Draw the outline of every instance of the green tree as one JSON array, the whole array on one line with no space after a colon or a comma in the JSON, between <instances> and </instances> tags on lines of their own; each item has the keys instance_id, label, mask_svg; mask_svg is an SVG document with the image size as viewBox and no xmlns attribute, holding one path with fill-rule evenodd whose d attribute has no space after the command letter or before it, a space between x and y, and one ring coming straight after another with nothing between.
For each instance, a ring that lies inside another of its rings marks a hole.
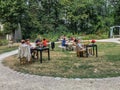
<instances>
[{"instance_id":1,"label":"green tree","mask_svg":"<svg viewBox=\"0 0 120 90\"><path fill-rule=\"evenodd\" d=\"M119 0L115 6L114 4L115 10L115 14L114 15L115 21L115 25L120 25L120 2Z\"/></svg>"},{"instance_id":2,"label":"green tree","mask_svg":"<svg viewBox=\"0 0 120 90\"><path fill-rule=\"evenodd\" d=\"M18 23L22 24L21 23L23 15L23 13L24 13L26 9L25 0L18 0L20 1L16 0L1 0L0 7L0 20L4 25L5 23L5 32L8 33L13 32L13 36L15 31L18 27Z\"/></svg>"},{"instance_id":3,"label":"green tree","mask_svg":"<svg viewBox=\"0 0 120 90\"><path fill-rule=\"evenodd\" d=\"M41 34L46 34L50 32L54 34L56 33L60 34L64 32L66 32L64 33L70 32L74 34L79 33L91 34L96 33L102 33L107 32L109 28L113 23L114 22L113 15L113 8L111 11L112 6L107 4L106 0L98 0L100 1L92 0L18 0L1 0L0 10L0 21L5 24L6 32L7 33L14 32L17 28L19 23L20 23L24 38L36 37L36 35ZM116 20L119 20L118 16L117 18L116 16ZM119 11L119 9L116 9L116 11Z\"/></svg>"}]
</instances>

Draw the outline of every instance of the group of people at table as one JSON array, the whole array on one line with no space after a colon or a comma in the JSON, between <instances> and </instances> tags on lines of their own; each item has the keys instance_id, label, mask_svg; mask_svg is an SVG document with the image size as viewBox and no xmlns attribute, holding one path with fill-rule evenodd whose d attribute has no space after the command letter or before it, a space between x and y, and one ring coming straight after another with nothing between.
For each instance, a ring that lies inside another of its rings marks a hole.
<instances>
[{"instance_id":1,"label":"group of people at table","mask_svg":"<svg viewBox=\"0 0 120 90\"><path fill-rule=\"evenodd\" d=\"M69 49L74 50L76 47L77 45L81 50L85 48L84 45L83 46L80 39L72 38L70 40L66 40L65 36L62 40L62 44L61 42L62 47L66 47L66 49L67 49L71 48Z\"/></svg>"},{"instance_id":2,"label":"group of people at table","mask_svg":"<svg viewBox=\"0 0 120 90\"><path fill-rule=\"evenodd\" d=\"M33 55L35 54L33 50L36 48L43 48L48 46L48 41L45 39L42 40L38 39L35 41L35 45L30 43L30 40L28 39L24 40L21 40L21 43L19 47L18 52L19 58L26 57L27 57L28 61L30 61L31 56L35 56ZM82 44L80 39L72 38L71 37L68 41L66 38L67 37L63 37L61 40L63 41L61 41L61 45L63 48L64 46L66 50L67 48L69 51L69 49L78 51L77 50L78 47L79 49L80 50L85 50L85 45ZM52 43L50 44L52 45ZM52 48L52 46L50 47Z\"/></svg>"},{"instance_id":3,"label":"group of people at table","mask_svg":"<svg viewBox=\"0 0 120 90\"><path fill-rule=\"evenodd\" d=\"M18 56L20 59L24 57L28 60L26 61L30 61L31 59L31 55L34 59L35 53L33 50L36 48L42 48L47 47L47 40L46 39L40 40L39 39L35 41L35 46L33 43L32 45L29 39L25 39L27 40L21 40L21 43L18 49Z\"/></svg>"},{"instance_id":4,"label":"group of people at table","mask_svg":"<svg viewBox=\"0 0 120 90\"><path fill-rule=\"evenodd\" d=\"M62 40L61 46L65 49L68 50L75 50L76 52L78 57L83 57L85 52L85 56L86 55L89 56L87 55L91 56L92 54L92 48L90 47L93 47L93 44L86 44L84 43L83 45L82 40L74 38L71 38L67 40L65 36ZM95 40L92 40L91 43L95 43Z\"/></svg>"},{"instance_id":5,"label":"group of people at table","mask_svg":"<svg viewBox=\"0 0 120 90\"><path fill-rule=\"evenodd\" d=\"M42 48L43 47L47 47L47 40L45 39L41 40L37 39L35 42L35 46L31 44L29 39L25 39L27 40L21 40L21 45L24 45L22 46L26 45L30 47L30 49L32 49L38 47Z\"/></svg>"}]
</instances>

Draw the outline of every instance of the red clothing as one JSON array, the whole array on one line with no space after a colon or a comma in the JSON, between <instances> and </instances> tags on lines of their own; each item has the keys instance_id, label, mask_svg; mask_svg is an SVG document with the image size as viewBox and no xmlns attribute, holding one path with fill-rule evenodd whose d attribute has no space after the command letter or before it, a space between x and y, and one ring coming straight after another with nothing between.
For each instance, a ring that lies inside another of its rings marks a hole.
<instances>
[{"instance_id":1,"label":"red clothing","mask_svg":"<svg viewBox=\"0 0 120 90\"><path fill-rule=\"evenodd\" d=\"M47 45L47 40L43 40L43 46L46 47Z\"/></svg>"}]
</instances>

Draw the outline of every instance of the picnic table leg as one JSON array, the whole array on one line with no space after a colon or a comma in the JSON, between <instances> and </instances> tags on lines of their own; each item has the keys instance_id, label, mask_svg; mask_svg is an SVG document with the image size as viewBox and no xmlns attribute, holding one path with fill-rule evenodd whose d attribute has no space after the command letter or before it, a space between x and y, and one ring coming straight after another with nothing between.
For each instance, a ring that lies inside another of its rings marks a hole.
<instances>
[{"instance_id":1,"label":"picnic table leg","mask_svg":"<svg viewBox=\"0 0 120 90\"><path fill-rule=\"evenodd\" d=\"M96 44L96 57L98 57L98 53L97 46Z\"/></svg>"},{"instance_id":2,"label":"picnic table leg","mask_svg":"<svg viewBox=\"0 0 120 90\"><path fill-rule=\"evenodd\" d=\"M48 60L50 60L50 50L48 48Z\"/></svg>"},{"instance_id":3,"label":"picnic table leg","mask_svg":"<svg viewBox=\"0 0 120 90\"><path fill-rule=\"evenodd\" d=\"M88 47L86 47L86 57L88 57Z\"/></svg>"},{"instance_id":4,"label":"picnic table leg","mask_svg":"<svg viewBox=\"0 0 120 90\"><path fill-rule=\"evenodd\" d=\"M39 54L38 53L38 49L37 51L37 59L38 61Z\"/></svg>"},{"instance_id":5,"label":"picnic table leg","mask_svg":"<svg viewBox=\"0 0 120 90\"><path fill-rule=\"evenodd\" d=\"M95 55L94 48L94 44L93 47L93 57Z\"/></svg>"},{"instance_id":6,"label":"picnic table leg","mask_svg":"<svg viewBox=\"0 0 120 90\"><path fill-rule=\"evenodd\" d=\"M40 63L42 63L42 51L40 51Z\"/></svg>"}]
</instances>

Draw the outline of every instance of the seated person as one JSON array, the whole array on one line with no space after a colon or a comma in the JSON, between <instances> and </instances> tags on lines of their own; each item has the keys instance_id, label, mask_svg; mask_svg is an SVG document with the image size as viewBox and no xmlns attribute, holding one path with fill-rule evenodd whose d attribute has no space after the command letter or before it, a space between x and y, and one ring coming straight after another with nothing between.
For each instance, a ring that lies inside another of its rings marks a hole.
<instances>
[{"instance_id":1,"label":"seated person","mask_svg":"<svg viewBox=\"0 0 120 90\"><path fill-rule=\"evenodd\" d=\"M75 52L77 44L77 39L73 39L75 40L72 42L72 50L74 50Z\"/></svg>"},{"instance_id":2,"label":"seated person","mask_svg":"<svg viewBox=\"0 0 120 90\"><path fill-rule=\"evenodd\" d=\"M37 39L39 40L36 40L35 44L36 42L36 47L38 47L42 48L43 46L42 42L40 41L42 40Z\"/></svg>"},{"instance_id":3,"label":"seated person","mask_svg":"<svg viewBox=\"0 0 120 90\"><path fill-rule=\"evenodd\" d=\"M37 39L35 42L36 46L38 46L40 41L40 39Z\"/></svg>"},{"instance_id":4,"label":"seated person","mask_svg":"<svg viewBox=\"0 0 120 90\"><path fill-rule=\"evenodd\" d=\"M29 46L30 50L32 46L30 43L29 39L24 40L23 38L21 41L21 43L19 47L24 46Z\"/></svg>"},{"instance_id":5,"label":"seated person","mask_svg":"<svg viewBox=\"0 0 120 90\"><path fill-rule=\"evenodd\" d=\"M80 40L77 40L77 45L81 50L85 48L83 46L80 41Z\"/></svg>"},{"instance_id":6,"label":"seated person","mask_svg":"<svg viewBox=\"0 0 120 90\"><path fill-rule=\"evenodd\" d=\"M21 40L21 46L24 45L25 45L25 40Z\"/></svg>"},{"instance_id":7,"label":"seated person","mask_svg":"<svg viewBox=\"0 0 120 90\"><path fill-rule=\"evenodd\" d=\"M31 54L35 53L34 52L33 48L34 50L34 48L30 42L29 38L28 40L27 38L25 41L25 44L29 46Z\"/></svg>"},{"instance_id":8,"label":"seated person","mask_svg":"<svg viewBox=\"0 0 120 90\"><path fill-rule=\"evenodd\" d=\"M22 47L28 46L25 44L25 40L22 39L20 44L18 48L19 49Z\"/></svg>"},{"instance_id":9,"label":"seated person","mask_svg":"<svg viewBox=\"0 0 120 90\"><path fill-rule=\"evenodd\" d=\"M44 38L42 42L43 46L43 47L47 47L47 40Z\"/></svg>"},{"instance_id":10,"label":"seated person","mask_svg":"<svg viewBox=\"0 0 120 90\"><path fill-rule=\"evenodd\" d=\"M66 39L64 37L62 41L62 46L65 47L69 46L66 44Z\"/></svg>"},{"instance_id":11,"label":"seated person","mask_svg":"<svg viewBox=\"0 0 120 90\"><path fill-rule=\"evenodd\" d=\"M29 39L26 39L25 42L25 44L29 46L31 48L33 48L31 44Z\"/></svg>"},{"instance_id":12,"label":"seated person","mask_svg":"<svg viewBox=\"0 0 120 90\"><path fill-rule=\"evenodd\" d=\"M85 55L83 55L85 51L85 49L81 43L80 44L80 40L77 40L76 50L77 54L77 56L83 57Z\"/></svg>"},{"instance_id":13,"label":"seated person","mask_svg":"<svg viewBox=\"0 0 120 90\"><path fill-rule=\"evenodd\" d=\"M25 63L27 59L28 63L31 59L31 55L30 48L26 43L25 40L21 40L21 43L18 49L18 56L20 60L20 63L22 63L21 59L22 61L25 56L25 59L23 63Z\"/></svg>"},{"instance_id":14,"label":"seated person","mask_svg":"<svg viewBox=\"0 0 120 90\"><path fill-rule=\"evenodd\" d=\"M73 41L76 39L74 37L70 37L70 40Z\"/></svg>"},{"instance_id":15,"label":"seated person","mask_svg":"<svg viewBox=\"0 0 120 90\"><path fill-rule=\"evenodd\" d=\"M73 46L76 46L77 44L77 39L74 39L73 44Z\"/></svg>"}]
</instances>

